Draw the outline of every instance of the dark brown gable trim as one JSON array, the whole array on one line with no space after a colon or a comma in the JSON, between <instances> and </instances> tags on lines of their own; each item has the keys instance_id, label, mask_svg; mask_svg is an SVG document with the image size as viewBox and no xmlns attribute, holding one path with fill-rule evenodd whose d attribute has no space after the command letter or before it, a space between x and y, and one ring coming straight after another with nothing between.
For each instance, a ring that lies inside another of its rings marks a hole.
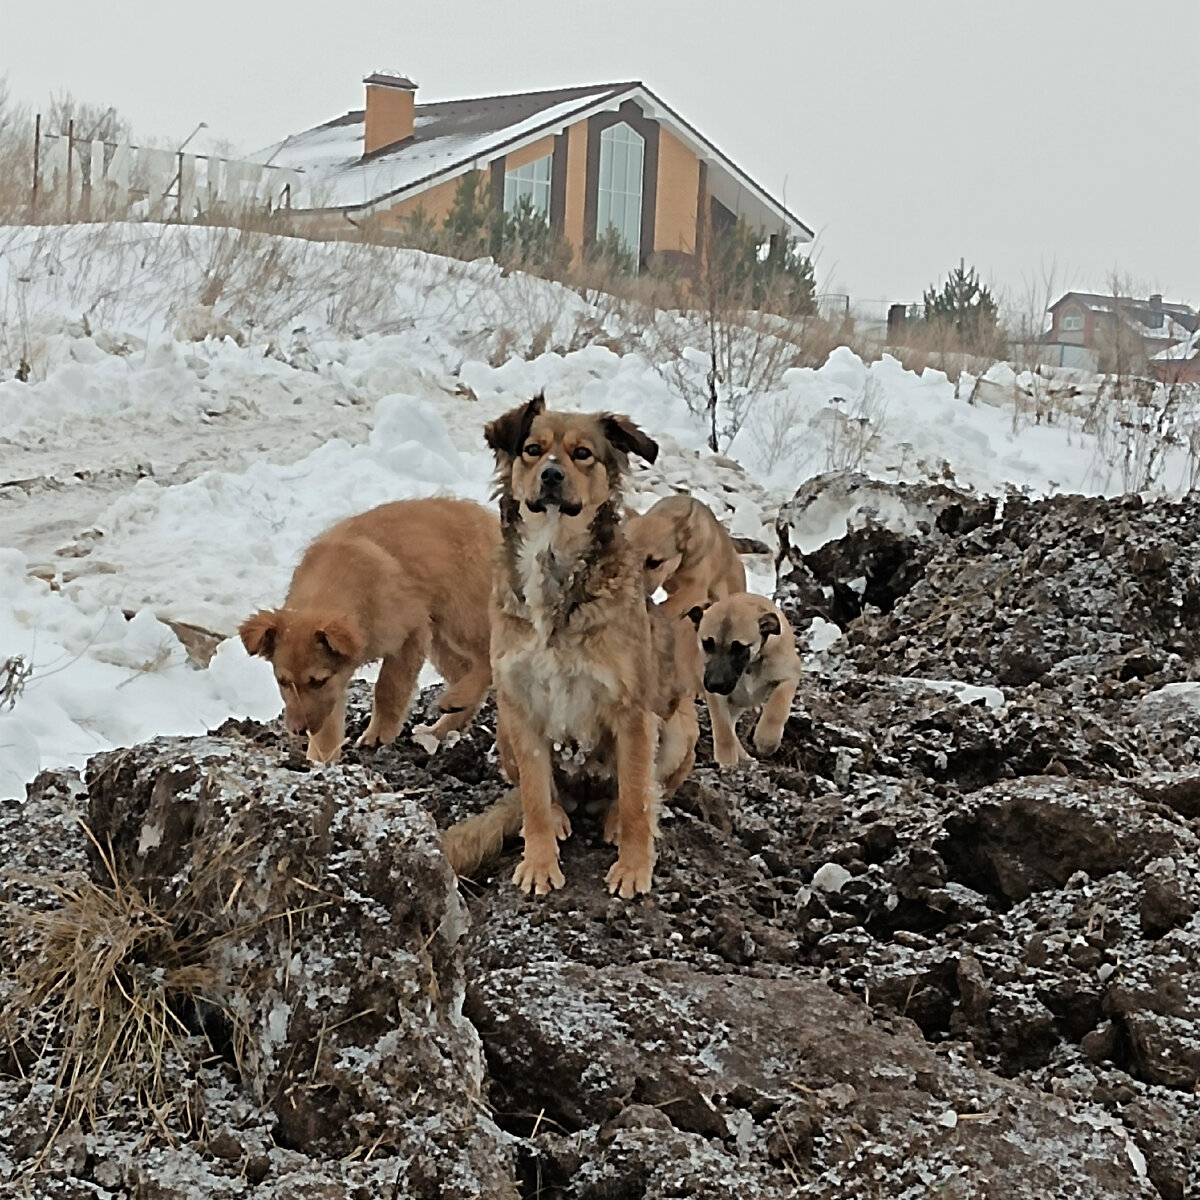
<instances>
[{"instance_id":1,"label":"dark brown gable trim","mask_svg":"<svg viewBox=\"0 0 1200 1200\"><path fill-rule=\"evenodd\" d=\"M561 235L565 227L565 209L568 161L568 136L566 132L555 136L551 170L550 208L549 215L551 228Z\"/></svg>"},{"instance_id":2,"label":"dark brown gable trim","mask_svg":"<svg viewBox=\"0 0 1200 1200\"><path fill-rule=\"evenodd\" d=\"M601 113L589 118L588 129L584 224L584 246L595 243L597 233L596 224L597 220L600 135L603 130L618 123L627 123L644 138L643 188L640 238L641 242L639 269L644 268L653 252L654 244L659 145L659 124L645 117L634 101L625 101L616 112Z\"/></svg>"},{"instance_id":3,"label":"dark brown gable trim","mask_svg":"<svg viewBox=\"0 0 1200 1200\"><path fill-rule=\"evenodd\" d=\"M490 163L490 171L491 201L497 211L502 211L504 203L504 186L506 170L506 156L501 156Z\"/></svg>"}]
</instances>

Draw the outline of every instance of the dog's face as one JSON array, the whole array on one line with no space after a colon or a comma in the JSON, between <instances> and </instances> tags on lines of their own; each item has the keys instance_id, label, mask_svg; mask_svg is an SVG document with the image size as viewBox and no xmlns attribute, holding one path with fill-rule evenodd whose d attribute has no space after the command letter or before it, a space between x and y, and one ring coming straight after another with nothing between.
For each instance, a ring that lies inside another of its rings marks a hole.
<instances>
[{"instance_id":1,"label":"dog's face","mask_svg":"<svg viewBox=\"0 0 1200 1200\"><path fill-rule=\"evenodd\" d=\"M681 530L679 521L672 517L651 511L630 520L627 530L627 535L638 556L643 568L647 594L651 595L678 571L682 561Z\"/></svg>"},{"instance_id":2,"label":"dog's face","mask_svg":"<svg viewBox=\"0 0 1200 1200\"><path fill-rule=\"evenodd\" d=\"M546 411L544 398L540 396L502 416L485 427L486 442L495 454L500 488L523 510L522 516L557 513L568 518L583 515L586 521L608 500L628 467L628 454L635 453L652 463L657 455L658 445L626 417L607 413L587 414Z\"/></svg>"},{"instance_id":3,"label":"dog's face","mask_svg":"<svg viewBox=\"0 0 1200 1200\"><path fill-rule=\"evenodd\" d=\"M282 609L260 611L245 620L239 628L239 635L248 653L271 661L285 707L285 721L288 731L295 735L314 733L322 728L343 695L363 651L363 639L345 618L322 613Z\"/></svg>"},{"instance_id":4,"label":"dog's face","mask_svg":"<svg viewBox=\"0 0 1200 1200\"><path fill-rule=\"evenodd\" d=\"M744 593L717 602L707 607L696 606L687 613L697 628L704 659L703 687L706 691L720 695L730 695L749 666L765 652L770 637L781 633L782 628L778 614L773 611L763 611Z\"/></svg>"}]
</instances>

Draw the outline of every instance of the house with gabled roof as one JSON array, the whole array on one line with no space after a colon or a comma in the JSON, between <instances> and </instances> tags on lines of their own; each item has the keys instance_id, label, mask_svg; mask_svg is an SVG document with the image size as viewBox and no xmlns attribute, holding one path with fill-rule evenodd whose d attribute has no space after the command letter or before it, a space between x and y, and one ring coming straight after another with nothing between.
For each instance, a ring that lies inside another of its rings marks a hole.
<instances>
[{"instance_id":1,"label":"house with gabled roof","mask_svg":"<svg viewBox=\"0 0 1200 1200\"><path fill-rule=\"evenodd\" d=\"M254 156L256 161L303 171L309 200L291 218L333 237L369 226L399 231L418 212L439 225L451 208L462 175L486 170L494 203L511 211L524 197L579 254L611 228L642 268L656 258L693 260L708 225L714 232L741 219L765 236L782 235L802 243L812 241L812 230L640 81L417 104L417 85L405 76L377 73L365 77L365 107L289 137Z\"/></svg>"},{"instance_id":2,"label":"house with gabled roof","mask_svg":"<svg viewBox=\"0 0 1200 1200\"><path fill-rule=\"evenodd\" d=\"M1146 298L1074 291L1069 291L1049 307L1052 325L1043 340L1060 348L1062 365L1107 369L1106 361L1119 348L1132 368L1143 369L1162 352L1188 339L1200 324L1200 314L1184 303L1164 302L1161 293Z\"/></svg>"}]
</instances>

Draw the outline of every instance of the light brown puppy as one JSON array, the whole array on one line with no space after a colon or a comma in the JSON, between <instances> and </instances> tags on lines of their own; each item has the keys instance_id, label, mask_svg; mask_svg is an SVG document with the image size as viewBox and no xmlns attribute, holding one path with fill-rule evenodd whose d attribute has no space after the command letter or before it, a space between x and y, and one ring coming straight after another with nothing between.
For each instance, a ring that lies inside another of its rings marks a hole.
<instances>
[{"instance_id":1,"label":"light brown puppy","mask_svg":"<svg viewBox=\"0 0 1200 1200\"><path fill-rule=\"evenodd\" d=\"M768 598L745 593L731 596L707 607L695 606L688 615L696 627L704 662L703 685L711 719L715 759L722 768L734 767L750 758L735 732L738 719L746 709L763 708L754 733L754 746L760 756L768 756L779 749L802 669L790 622Z\"/></svg>"},{"instance_id":2,"label":"light brown puppy","mask_svg":"<svg viewBox=\"0 0 1200 1200\"><path fill-rule=\"evenodd\" d=\"M318 762L335 762L343 746L347 684L357 667L376 659L383 659L375 689L372 718L358 745L372 746L393 741L404 723L421 666L428 657L449 684L437 703L443 714L428 731L439 740L469 724L490 686L488 606L500 525L492 512L473 502L442 498L393 502L347 519L317 538L308 548L294 574L283 608L256 612L238 630L247 652L270 659L285 705L285 723L292 735L308 734L308 758Z\"/></svg>"},{"instance_id":3,"label":"light brown puppy","mask_svg":"<svg viewBox=\"0 0 1200 1200\"><path fill-rule=\"evenodd\" d=\"M708 506L693 497L680 494L660 500L644 514L634 517L629 523L629 537L643 559L647 594L651 595L661 586L668 593L662 607L671 618L687 612L694 606L706 604L746 590L745 571L730 536Z\"/></svg>"},{"instance_id":4,"label":"light brown puppy","mask_svg":"<svg viewBox=\"0 0 1200 1200\"><path fill-rule=\"evenodd\" d=\"M673 790L691 768L697 731L691 684L676 675L676 631L645 595L641 563L625 536L621 487L631 452L653 462L658 446L625 416L547 411L540 396L489 424L484 434L496 457L503 542L493 595L492 660L498 711L498 751L505 774L519 786L520 810L513 796L446 833L446 851L457 871L469 870L523 820L524 854L512 878L521 889L542 894L564 885L557 842L570 834L570 822L557 800L554 763L582 774L616 776L617 796L605 828L619 855L606 877L609 890L627 898L650 890L661 789Z\"/></svg>"}]
</instances>

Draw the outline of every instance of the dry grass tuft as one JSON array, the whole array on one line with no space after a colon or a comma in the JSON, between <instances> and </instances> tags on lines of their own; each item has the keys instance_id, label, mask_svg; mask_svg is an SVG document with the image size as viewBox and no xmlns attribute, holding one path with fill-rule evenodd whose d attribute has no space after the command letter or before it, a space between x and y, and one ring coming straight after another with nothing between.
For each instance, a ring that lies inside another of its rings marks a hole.
<instances>
[{"instance_id":1,"label":"dry grass tuft","mask_svg":"<svg viewBox=\"0 0 1200 1200\"><path fill-rule=\"evenodd\" d=\"M44 1160L59 1133L79 1119L94 1127L99 1113L131 1103L152 1116L169 1139L171 1126L195 1133L199 1114L192 1110L192 1089L182 1086L180 1067L188 1073L213 1050L199 1028L216 1015L237 1060L246 1030L221 997L222 974L212 953L218 938L188 934L188 915L208 875L192 884L169 907L158 904L120 876L113 857L84 826L108 877L104 886L79 873L61 880L23 879L16 881L28 900L31 891L47 904L9 901L0 909L0 930L16 982L0 1015L0 1035L8 1040L9 1059L27 1074L38 1074L38 1066L56 1064L51 1127L37 1163Z\"/></svg>"}]
</instances>

